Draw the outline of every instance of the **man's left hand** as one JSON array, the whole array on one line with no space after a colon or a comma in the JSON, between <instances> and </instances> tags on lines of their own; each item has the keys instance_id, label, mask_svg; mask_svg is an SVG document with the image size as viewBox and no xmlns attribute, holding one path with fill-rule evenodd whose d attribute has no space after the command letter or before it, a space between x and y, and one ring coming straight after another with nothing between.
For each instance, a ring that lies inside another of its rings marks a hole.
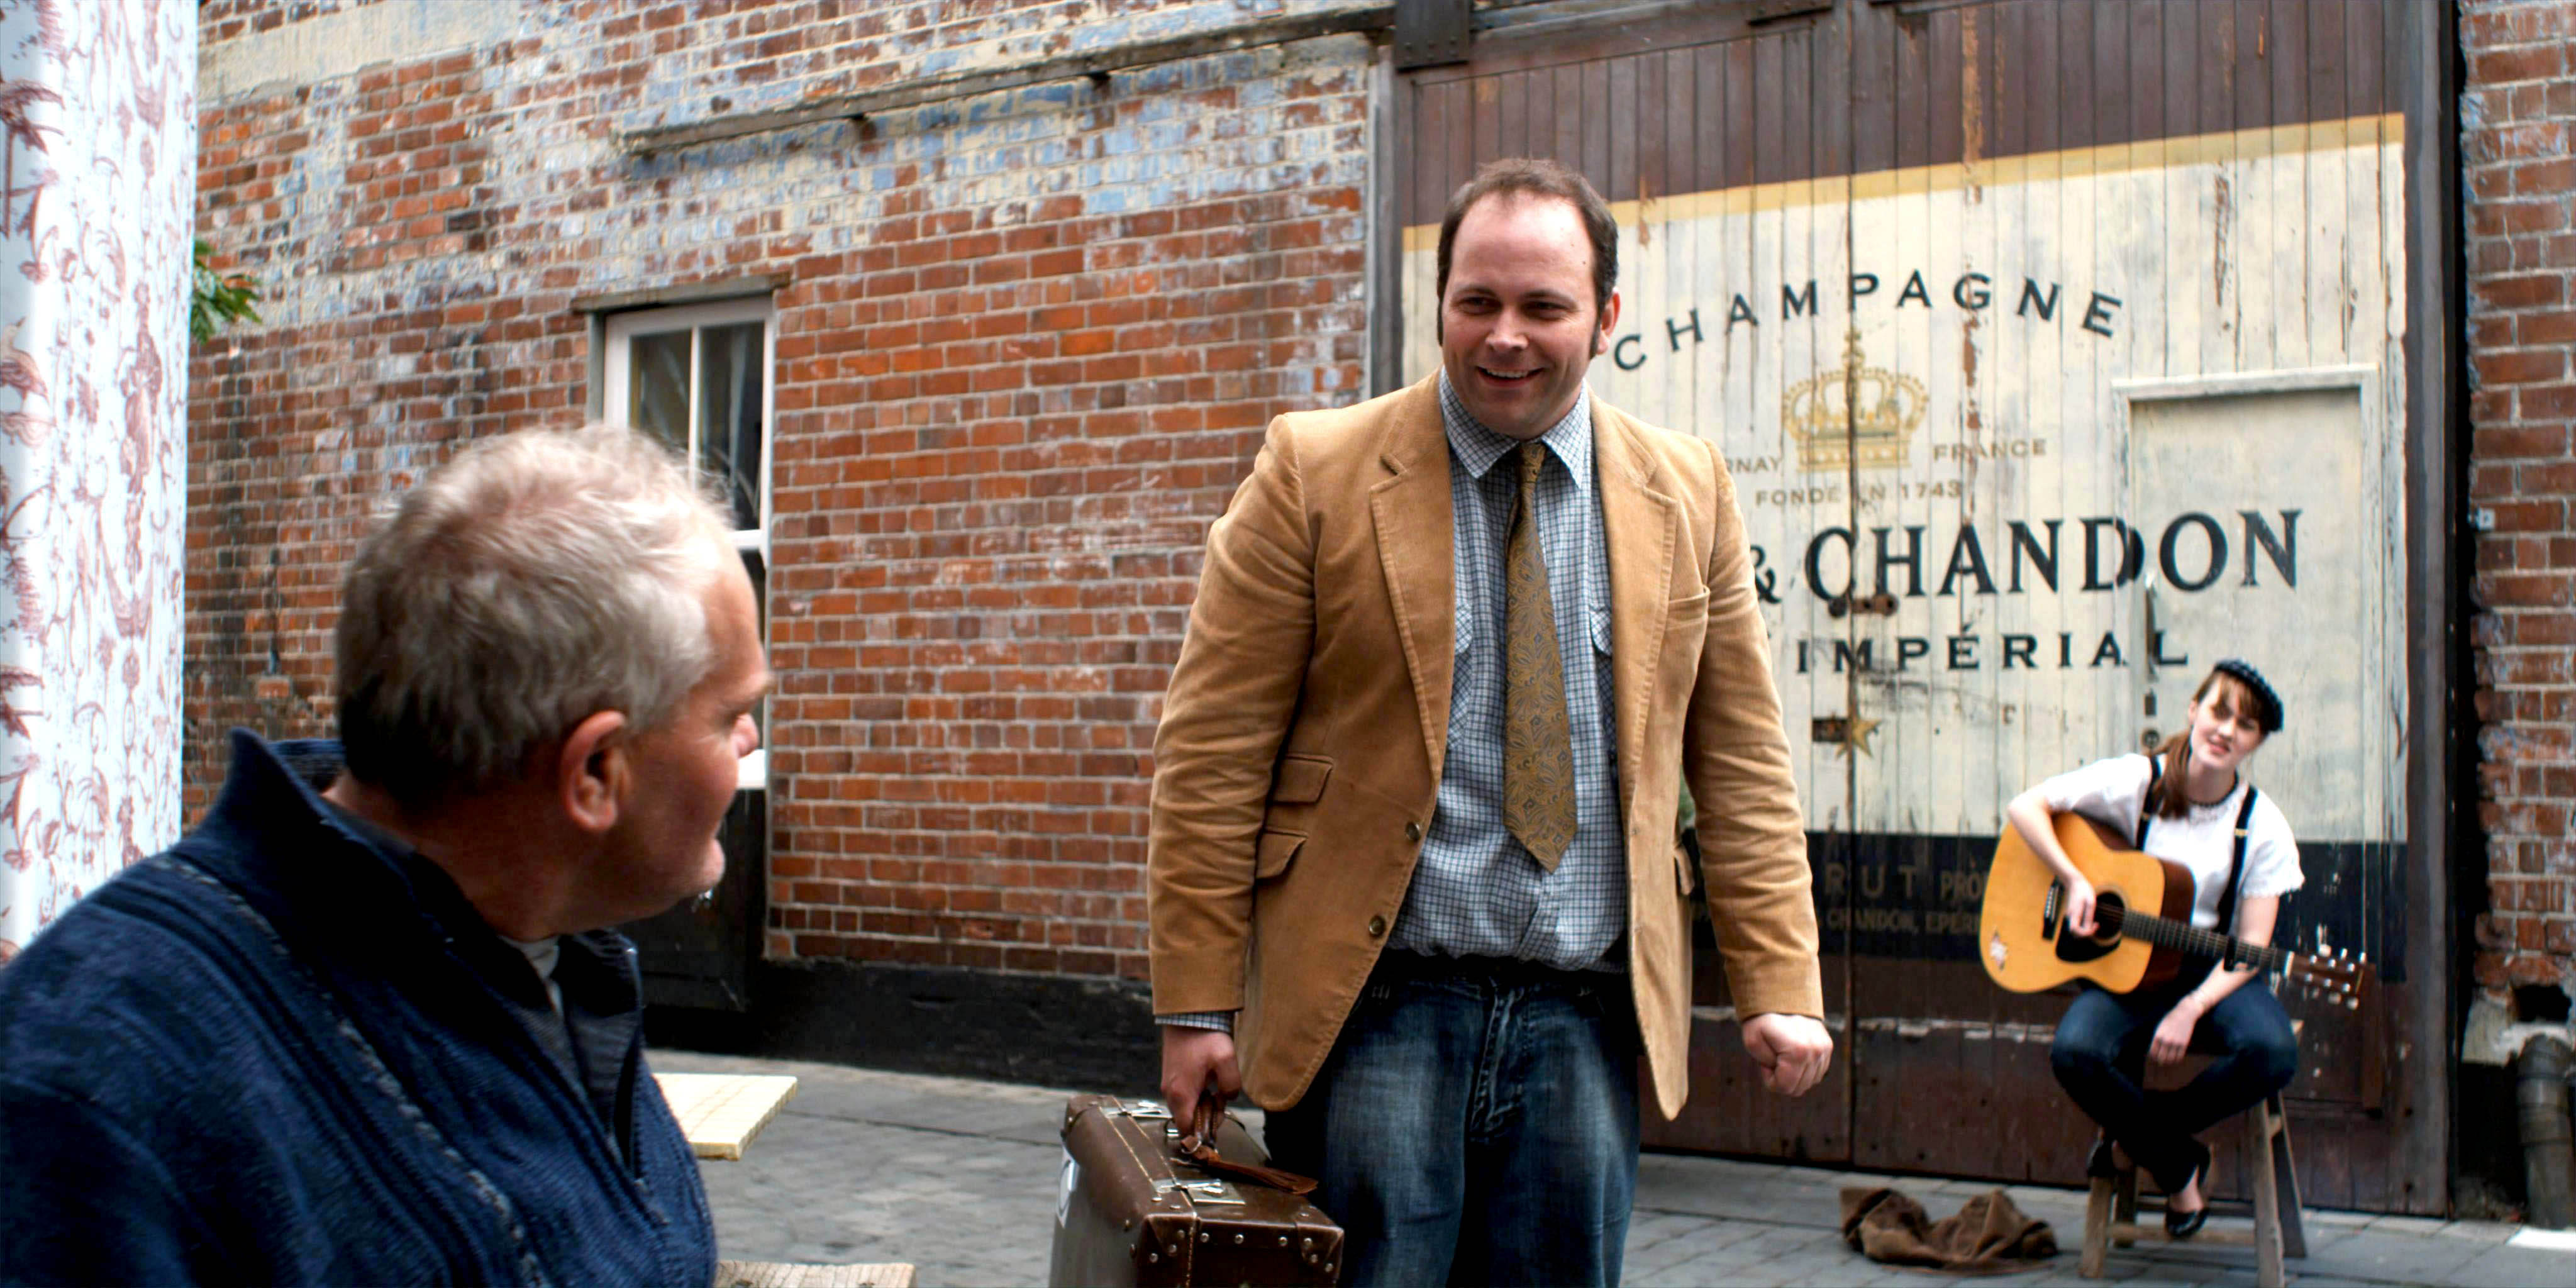
<instances>
[{"instance_id":1,"label":"man's left hand","mask_svg":"<svg viewBox=\"0 0 2576 1288\"><path fill-rule=\"evenodd\" d=\"M1746 1050L1760 1070L1765 1086L1792 1097L1804 1094L1820 1081L1831 1064L1832 1040L1824 1025L1814 1017L1784 1013L1764 1013L1745 1021L1742 1032Z\"/></svg>"}]
</instances>

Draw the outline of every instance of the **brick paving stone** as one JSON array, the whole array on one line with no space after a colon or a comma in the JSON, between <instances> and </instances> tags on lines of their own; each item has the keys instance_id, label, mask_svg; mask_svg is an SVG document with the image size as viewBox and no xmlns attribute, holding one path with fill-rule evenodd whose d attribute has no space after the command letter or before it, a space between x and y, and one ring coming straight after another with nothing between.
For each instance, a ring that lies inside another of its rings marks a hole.
<instances>
[{"instance_id":1,"label":"brick paving stone","mask_svg":"<svg viewBox=\"0 0 2576 1288\"><path fill-rule=\"evenodd\" d=\"M2383 1216L2370 1224L2373 1233L2427 1237L2445 1234L2457 1223L2438 1218L2397 1216Z\"/></svg>"},{"instance_id":2,"label":"brick paving stone","mask_svg":"<svg viewBox=\"0 0 2576 1288\"><path fill-rule=\"evenodd\" d=\"M663 1072L791 1073L801 1078L797 1095L737 1161L702 1162L723 1256L743 1260L914 1263L924 1288L1044 1282L1062 1160L1058 1134L1066 1091L815 1064L659 1051L651 1063ZM1659 1153L1642 1159L1624 1279L1639 1288L1927 1285L1941 1276L1869 1262L1840 1241L1838 1191L1846 1185L1891 1184L1919 1199L1937 1220L1991 1186L1970 1180L1880 1175ZM2297 1288L2399 1285L2576 1285L2566 1253L2505 1245L2515 1226L2310 1211L2310 1258L2289 1263ZM2250 1288L2255 1264L2250 1248L2145 1243L2110 1253L2105 1279L2142 1288ZM2039 1269L1997 1277L2005 1284L2086 1288L2076 1271L2085 1195L2076 1190L2010 1185L2013 1202L2054 1227L2061 1255Z\"/></svg>"},{"instance_id":3,"label":"brick paving stone","mask_svg":"<svg viewBox=\"0 0 2576 1288\"><path fill-rule=\"evenodd\" d=\"M2451 1282L2503 1285L2532 1285L2536 1288L2565 1288L2576 1283L2576 1257L2559 1250L2509 1247L2499 1242L2480 1243L2478 1254L2457 1270Z\"/></svg>"},{"instance_id":4,"label":"brick paving stone","mask_svg":"<svg viewBox=\"0 0 2576 1288\"><path fill-rule=\"evenodd\" d=\"M2499 1223L2466 1221L2449 1222L2441 1232L2443 1237L2469 1240L2474 1242L2501 1243L2511 1239L2522 1227Z\"/></svg>"},{"instance_id":5,"label":"brick paving stone","mask_svg":"<svg viewBox=\"0 0 2576 1288\"><path fill-rule=\"evenodd\" d=\"M1678 1214L1640 1211L1632 1219L1624 1262L1626 1281L1641 1284L1662 1281L1659 1277L1696 1258L1718 1254L1734 1243L1750 1238L1758 1229L1749 1223L1727 1222Z\"/></svg>"}]
</instances>

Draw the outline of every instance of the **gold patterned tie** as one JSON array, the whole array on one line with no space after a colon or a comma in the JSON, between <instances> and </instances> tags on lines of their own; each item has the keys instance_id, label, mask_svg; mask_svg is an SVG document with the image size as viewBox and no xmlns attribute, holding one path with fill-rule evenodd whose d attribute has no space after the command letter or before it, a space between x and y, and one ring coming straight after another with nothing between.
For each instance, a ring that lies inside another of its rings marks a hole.
<instances>
[{"instance_id":1,"label":"gold patterned tie","mask_svg":"<svg viewBox=\"0 0 2576 1288\"><path fill-rule=\"evenodd\" d=\"M1552 872L1574 835L1576 825L1570 730L1564 691L1564 674L1549 586L1534 515L1536 477L1546 456L1543 446L1527 442L1517 449L1519 485L1507 539L1504 822L1542 868Z\"/></svg>"}]
</instances>

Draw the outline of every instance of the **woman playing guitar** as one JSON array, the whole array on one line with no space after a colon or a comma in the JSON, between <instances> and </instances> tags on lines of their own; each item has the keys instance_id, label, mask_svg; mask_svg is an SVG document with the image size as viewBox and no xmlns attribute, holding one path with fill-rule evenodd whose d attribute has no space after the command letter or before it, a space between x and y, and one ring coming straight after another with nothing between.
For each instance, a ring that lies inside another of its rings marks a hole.
<instances>
[{"instance_id":1,"label":"woman playing guitar","mask_svg":"<svg viewBox=\"0 0 2576 1288\"><path fill-rule=\"evenodd\" d=\"M2095 889L2070 861L2051 828L2052 814L2074 811L2135 838L2140 851L2187 866L2193 877L2192 925L2227 932L2255 947L2270 943L2282 896L2304 883L2292 830L2271 800L2244 781L2240 768L2283 722L2282 701L2252 665L2232 659L2218 663L2193 694L2187 729L2165 740L2152 757L2124 754L2049 779L2015 797L2006 808L2010 825L2065 886L2065 926L2077 935L2095 934ZM2176 1239L2196 1234L2208 1215L2202 1186L2211 1153L2195 1136L2286 1087L2297 1070L2296 1041L2285 1011L2256 971L2201 959L2168 982L2119 995L2085 982L2057 1028L2050 1056L2055 1078L2103 1131L2087 1165L2092 1175L2111 1176L2117 1149L2148 1171L2168 1196L2164 1225ZM2202 1028L2220 1056L2183 1088L2168 1091L2143 1088L2144 1061L2168 1065L2181 1059Z\"/></svg>"}]
</instances>

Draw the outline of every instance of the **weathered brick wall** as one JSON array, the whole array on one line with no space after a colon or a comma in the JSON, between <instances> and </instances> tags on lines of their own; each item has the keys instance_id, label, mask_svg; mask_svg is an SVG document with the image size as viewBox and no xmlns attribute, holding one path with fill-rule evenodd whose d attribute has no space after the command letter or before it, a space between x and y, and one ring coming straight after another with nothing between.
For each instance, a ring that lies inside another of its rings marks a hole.
<instances>
[{"instance_id":1,"label":"weathered brick wall","mask_svg":"<svg viewBox=\"0 0 2576 1288\"><path fill-rule=\"evenodd\" d=\"M2576 420L2576 229L2569 206L2576 193L2576 60L2576 10L2560 0L2463 0L2460 26L2466 73L2462 103L2472 447L2471 504L2493 525L2478 541L2474 589L2478 712L2482 723L2479 810L2488 848L2490 910L2479 919L2476 978L2492 995L2519 986L2555 984L2576 992L2576 841L2569 832L2576 801L2576 443L2570 439Z\"/></svg>"},{"instance_id":2,"label":"weathered brick wall","mask_svg":"<svg viewBox=\"0 0 2576 1288\"><path fill-rule=\"evenodd\" d=\"M210 78L201 107L200 227L223 257L266 284L265 321L199 350L191 374L186 686L193 817L222 778L220 732L237 723L280 737L329 731L329 640L339 568L376 504L467 437L583 419L592 353L578 296L775 273L777 322L771 594L772 956L829 956L1122 978L1144 975L1141 865L1150 737L1196 575L1199 544L1275 412L1361 396L1368 42L1339 36L963 100L638 158L619 151L616 132L1231 23L1281 6L1270 0L894 0L428 7L384 0L353 30L344 4L217 0L202 11ZM501 27L459 34L460 11Z\"/></svg>"}]
</instances>

